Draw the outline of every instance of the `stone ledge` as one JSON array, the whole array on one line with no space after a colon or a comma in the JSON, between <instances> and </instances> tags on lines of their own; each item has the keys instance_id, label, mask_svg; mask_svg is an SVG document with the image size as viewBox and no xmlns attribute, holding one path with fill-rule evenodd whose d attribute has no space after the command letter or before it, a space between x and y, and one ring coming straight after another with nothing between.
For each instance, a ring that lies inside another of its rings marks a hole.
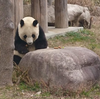
<instances>
[{"instance_id":1,"label":"stone ledge","mask_svg":"<svg viewBox=\"0 0 100 99\"><path fill-rule=\"evenodd\" d=\"M47 39L52 38L56 36L64 35L63 36L68 32L72 32L71 31L77 32L79 30L83 30L83 27L74 27L62 28L48 27L48 33L45 33Z\"/></svg>"}]
</instances>

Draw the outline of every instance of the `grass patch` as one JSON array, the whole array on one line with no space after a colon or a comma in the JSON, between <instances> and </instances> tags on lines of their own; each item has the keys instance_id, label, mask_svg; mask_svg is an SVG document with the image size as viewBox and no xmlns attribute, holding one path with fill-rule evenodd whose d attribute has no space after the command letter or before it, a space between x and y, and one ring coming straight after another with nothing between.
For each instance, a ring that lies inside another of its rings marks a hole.
<instances>
[{"instance_id":1,"label":"grass patch","mask_svg":"<svg viewBox=\"0 0 100 99\"><path fill-rule=\"evenodd\" d=\"M41 96L45 96L49 97L51 95L50 92L45 92L41 94L43 95Z\"/></svg>"},{"instance_id":2,"label":"grass patch","mask_svg":"<svg viewBox=\"0 0 100 99\"><path fill-rule=\"evenodd\" d=\"M77 32L72 32L66 33L65 37L66 36L67 37L67 41L72 42L76 42L89 41L91 40L92 43L94 40L94 39L90 37L93 36L93 33L89 32L91 31L85 30L81 30Z\"/></svg>"},{"instance_id":3,"label":"grass patch","mask_svg":"<svg viewBox=\"0 0 100 99\"><path fill-rule=\"evenodd\" d=\"M85 90L80 93L80 97L86 97L91 99L95 99L92 97L97 96L98 96L98 99L100 98L100 85L97 84L93 86L90 90L86 91Z\"/></svg>"},{"instance_id":4,"label":"grass patch","mask_svg":"<svg viewBox=\"0 0 100 99\"><path fill-rule=\"evenodd\" d=\"M19 89L22 90L23 90L36 91L36 92L41 90L40 84L39 83L35 83L34 86L30 85L28 85L24 82L20 82L22 83L19 83Z\"/></svg>"},{"instance_id":5,"label":"grass patch","mask_svg":"<svg viewBox=\"0 0 100 99\"><path fill-rule=\"evenodd\" d=\"M50 47L54 47L52 48L56 47L61 46L61 48L69 46L78 46L85 47L89 49L94 51L100 55L98 52L98 51L100 48L100 42L99 44L100 40L98 39L97 38L98 35L95 35L95 33L89 30L85 29L83 30L81 30L77 32L69 32L64 35L66 36L57 36L48 40L49 46Z\"/></svg>"}]
</instances>

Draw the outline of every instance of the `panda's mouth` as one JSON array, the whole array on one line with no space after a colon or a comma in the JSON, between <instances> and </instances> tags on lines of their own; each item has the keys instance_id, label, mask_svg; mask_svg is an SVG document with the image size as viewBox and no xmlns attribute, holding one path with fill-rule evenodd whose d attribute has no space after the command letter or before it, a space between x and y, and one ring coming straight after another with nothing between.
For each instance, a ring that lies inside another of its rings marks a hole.
<instances>
[{"instance_id":1,"label":"panda's mouth","mask_svg":"<svg viewBox=\"0 0 100 99\"><path fill-rule=\"evenodd\" d=\"M33 38L31 36L30 38L26 38L26 41L28 45L32 45L33 43Z\"/></svg>"},{"instance_id":2,"label":"panda's mouth","mask_svg":"<svg viewBox=\"0 0 100 99\"><path fill-rule=\"evenodd\" d=\"M26 44L31 45L34 44L30 42Z\"/></svg>"}]
</instances>

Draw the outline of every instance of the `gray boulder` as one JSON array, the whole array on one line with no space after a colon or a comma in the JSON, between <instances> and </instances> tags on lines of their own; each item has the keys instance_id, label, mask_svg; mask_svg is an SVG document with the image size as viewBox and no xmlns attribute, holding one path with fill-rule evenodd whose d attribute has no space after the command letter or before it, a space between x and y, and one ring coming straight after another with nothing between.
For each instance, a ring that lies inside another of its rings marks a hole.
<instances>
[{"instance_id":1,"label":"gray boulder","mask_svg":"<svg viewBox=\"0 0 100 99\"><path fill-rule=\"evenodd\" d=\"M19 65L20 67L23 71L28 70L29 70L29 75L33 81L43 82L49 86L49 87L62 88L63 88L74 91L75 90L80 89L85 87L85 89L87 84L90 80L91 81L94 83L95 81L99 81L100 75L100 60L97 54L96 54L92 51L86 48L78 47L67 47L63 49L44 49L38 50L31 52L27 53L22 59Z\"/></svg>"},{"instance_id":2,"label":"gray boulder","mask_svg":"<svg viewBox=\"0 0 100 99\"><path fill-rule=\"evenodd\" d=\"M69 26L78 26L78 20L79 16L83 13L83 6L82 6L75 4L67 4L68 12L68 18Z\"/></svg>"},{"instance_id":3,"label":"gray boulder","mask_svg":"<svg viewBox=\"0 0 100 99\"><path fill-rule=\"evenodd\" d=\"M79 26L83 26L85 28L91 28L92 21L92 17L91 17L89 9L87 7L83 7L84 9L83 13L79 16L78 20L79 24Z\"/></svg>"},{"instance_id":4,"label":"gray boulder","mask_svg":"<svg viewBox=\"0 0 100 99\"><path fill-rule=\"evenodd\" d=\"M55 24L55 13L54 9L55 9L53 5L52 6L48 6L48 25L50 26L54 26Z\"/></svg>"}]
</instances>

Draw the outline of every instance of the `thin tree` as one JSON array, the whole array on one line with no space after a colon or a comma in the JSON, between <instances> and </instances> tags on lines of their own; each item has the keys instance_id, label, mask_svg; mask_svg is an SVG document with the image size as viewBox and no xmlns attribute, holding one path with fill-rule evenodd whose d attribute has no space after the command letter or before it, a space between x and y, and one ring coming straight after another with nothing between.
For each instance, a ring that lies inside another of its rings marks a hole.
<instances>
[{"instance_id":1,"label":"thin tree","mask_svg":"<svg viewBox=\"0 0 100 99\"><path fill-rule=\"evenodd\" d=\"M13 42L13 31L14 27L12 19L14 18L12 18L13 16L13 8L12 4L10 0L0 0L0 86L12 85L12 80L13 64L13 51L14 47Z\"/></svg>"}]
</instances>

